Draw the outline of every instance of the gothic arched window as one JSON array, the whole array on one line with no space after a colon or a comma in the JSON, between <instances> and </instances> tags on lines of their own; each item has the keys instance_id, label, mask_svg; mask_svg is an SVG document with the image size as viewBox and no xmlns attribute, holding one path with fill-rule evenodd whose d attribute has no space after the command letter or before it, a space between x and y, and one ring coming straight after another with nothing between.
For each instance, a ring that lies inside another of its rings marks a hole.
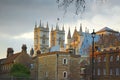
<instances>
[{"instance_id":1,"label":"gothic arched window","mask_svg":"<svg viewBox=\"0 0 120 80\"><path fill-rule=\"evenodd\" d=\"M58 42L59 46L60 45L61 39L61 37L59 37Z\"/></svg>"},{"instance_id":2,"label":"gothic arched window","mask_svg":"<svg viewBox=\"0 0 120 80\"><path fill-rule=\"evenodd\" d=\"M42 43L45 44L46 35L43 35Z\"/></svg>"}]
</instances>

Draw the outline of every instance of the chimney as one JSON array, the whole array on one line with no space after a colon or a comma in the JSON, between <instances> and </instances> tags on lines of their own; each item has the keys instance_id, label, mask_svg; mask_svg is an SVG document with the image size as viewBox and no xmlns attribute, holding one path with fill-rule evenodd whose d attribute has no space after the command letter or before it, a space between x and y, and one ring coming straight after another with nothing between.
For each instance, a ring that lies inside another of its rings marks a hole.
<instances>
[{"instance_id":1,"label":"chimney","mask_svg":"<svg viewBox=\"0 0 120 80\"><path fill-rule=\"evenodd\" d=\"M26 44L23 44L22 47L22 52L27 52L27 48Z\"/></svg>"},{"instance_id":2,"label":"chimney","mask_svg":"<svg viewBox=\"0 0 120 80\"><path fill-rule=\"evenodd\" d=\"M38 57L41 53L41 51L39 50L37 50L37 55Z\"/></svg>"},{"instance_id":3,"label":"chimney","mask_svg":"<svg viewBox=\"0 0 120 80\"><path fill-rule=\"evenodd\" d=\"M14 51L13 48L7 48L7 57L11 57L9 56L13 55Z\"/></svg>"}]
</instances>

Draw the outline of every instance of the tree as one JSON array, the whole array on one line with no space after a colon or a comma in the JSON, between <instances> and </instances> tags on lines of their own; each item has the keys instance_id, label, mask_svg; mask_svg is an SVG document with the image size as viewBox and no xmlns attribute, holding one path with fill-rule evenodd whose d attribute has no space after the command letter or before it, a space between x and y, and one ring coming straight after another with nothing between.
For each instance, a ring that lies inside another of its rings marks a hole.
<instances>
[{"instance_id":1,"label":"tree","mask_svg":"<svg viewBox=\"0 0 120 80\"><path fill-rule=\"evenodd\" d=\"M21 64L17 63L15 64L14 64L10 71L11 76L15 77L19 77L28 78L30 77L30 70L25 66Z\"/></svg>"},{"instance_id":2,"label":"tree","mask_svg":"<svg viewBox=\"0 0 120 80\"><path fill-rule=\"evenodd\" d=\"M63 8L65 11L66 12L68 7L72 6L72 3L74 5L76 10L75 9L75 14L78 15L79 13L83 13L85 11L86 5L89 5L85 3L88 3L89 1L92 2L96 1L102 3L104 3L108 0L57 0L58 6L59 7L63 7Z\"/></svg>"}]
</instances>

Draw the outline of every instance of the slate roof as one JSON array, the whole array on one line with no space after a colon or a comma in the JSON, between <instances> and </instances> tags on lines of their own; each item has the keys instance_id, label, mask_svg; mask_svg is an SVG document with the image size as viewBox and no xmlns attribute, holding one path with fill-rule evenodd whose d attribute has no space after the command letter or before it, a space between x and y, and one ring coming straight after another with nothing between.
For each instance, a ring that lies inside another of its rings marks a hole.
<instances>
[{"instance_id":1,"label":"slate roof","mask_svg":"<svg viewBox=\"0 0 120 80\"><path fill-rule=\"evenodd\" d=\"M106 27L103 28L95 33L103 32L108 31L106 32L111 32L118 33L118 32L110 28Z\"/></svg>"}]
</instances>

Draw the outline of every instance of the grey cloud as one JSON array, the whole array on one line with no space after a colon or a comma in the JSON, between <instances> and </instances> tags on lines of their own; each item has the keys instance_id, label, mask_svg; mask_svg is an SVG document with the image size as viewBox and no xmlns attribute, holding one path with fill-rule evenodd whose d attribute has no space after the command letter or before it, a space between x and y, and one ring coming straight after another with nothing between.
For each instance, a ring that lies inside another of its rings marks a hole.
<instances>
[{"instance_id":1,"label":"grey cloud","mask_svg":"<svg viewBox=\"0 0 120 80\"><path fill-rule=\"evenodd\" d=\"M36 20L38 23L39 25L39 22L40 18L45 25L47 21L49 22L49 26L54 25L56 25L57 19L58 18L60 18L60 20L59 22L63 24L68 23L76 22L79 19L81 19L81 17L80 15L76 16L74 13L74 10L76 10L72 7L69 8L67 13L64 16L64 12L63 9L58 9L57 5L56 0L0 0L0 32L11 35L12 36L27 32L33 31L34 25ZM107 16L111 16L110 10L109 6L111 6L113 7L120 2L119 0L110 0L108 4L112 4L106 7L100 8L98 7L100 6L96 6L96 8L99 8L94 11L91 7L92 3L90 3L90 0L88 0L89 2L87 6L86 5L86 10L82 18L85 19L90 20L95 16L101 14L99 15Z\"/></svg>"}]
</instances>

